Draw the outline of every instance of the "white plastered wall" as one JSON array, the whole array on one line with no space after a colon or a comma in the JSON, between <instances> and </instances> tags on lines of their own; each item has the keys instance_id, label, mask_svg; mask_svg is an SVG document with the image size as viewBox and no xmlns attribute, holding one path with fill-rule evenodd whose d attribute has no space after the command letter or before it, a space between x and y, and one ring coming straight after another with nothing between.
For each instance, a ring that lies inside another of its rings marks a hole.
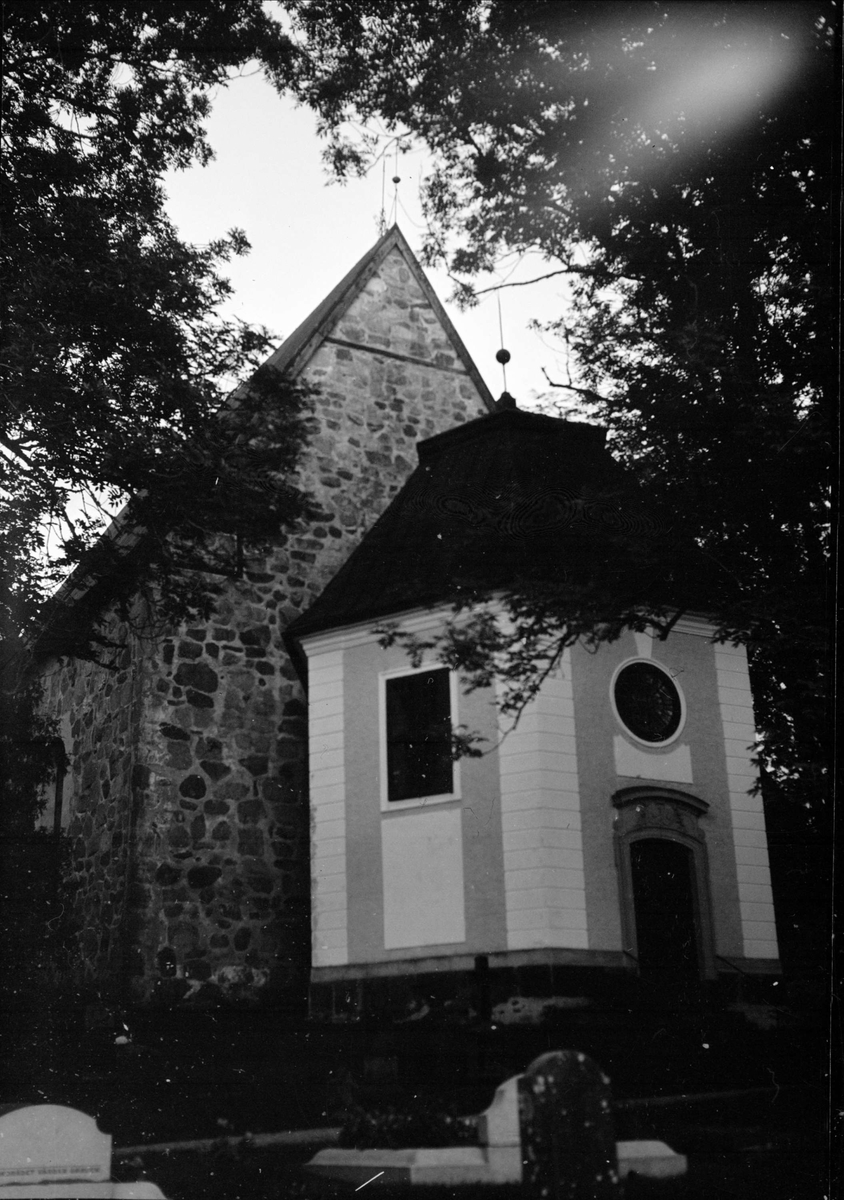
<instances>
[{"instance_id":1,"label":"white plastered wall","mask_svg":"<svg viewBox=\"0 0 844 1200\"><path fill-rule=\"evenodd\" d=\"M348 923L346 869L346 828L344 738L343 655L342 649L314 649L309 651L309 721L310 797L312 828L311 851L312 895L312 961L314 966L342 965L348 962Z\"/></svg>"},{"instance_id":2,"label":"white plastered wall","mask_svg":"<svg viewBox=\"0 0 844 1200\"><path fill-rule=\"evenodd\" d=\"M501 717L502 740L499 749L507 934L508 949L544 947L588 949L584 868L570 652L566 651L559 671L547 679L514 728L510 718Z\"/></svg>"}]
</instances>

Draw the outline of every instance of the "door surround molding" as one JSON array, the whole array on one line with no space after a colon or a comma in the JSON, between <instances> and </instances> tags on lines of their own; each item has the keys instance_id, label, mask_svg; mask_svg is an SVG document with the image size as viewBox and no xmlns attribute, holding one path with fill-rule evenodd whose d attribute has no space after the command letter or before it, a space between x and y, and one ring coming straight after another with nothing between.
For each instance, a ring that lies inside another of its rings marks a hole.
<instances>
[{"instance_id":1,"label":"door surround molding","mask_svg":"<svg viewBox=\"0 0 844 1200\"><path fill-rule=\"evenodd\" d=\"M691 850L693 867L693 902L699 964L702 978L716 979L708 861L705 834L699 823L709 810L708 802L686 792L657 785L637 785L621 789L613 794L615 853L621 903L622 934L625 953L637 964L638 953L633 882L630 849L632 843L646 839L668 839L679 843Z\"/></svg>"}]
</instances>

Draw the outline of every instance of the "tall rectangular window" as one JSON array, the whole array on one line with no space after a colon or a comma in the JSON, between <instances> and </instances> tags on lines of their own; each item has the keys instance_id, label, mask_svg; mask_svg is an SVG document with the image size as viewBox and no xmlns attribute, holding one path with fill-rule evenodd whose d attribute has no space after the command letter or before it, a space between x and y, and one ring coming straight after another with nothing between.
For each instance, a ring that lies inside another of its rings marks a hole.
<instances>
[{"instance_id":1,"label":"tall rectangular window","mask_svg":"<svg viewBox=\"0 0 844 1200\"><path fill-rule=\"evenodd\" d=\"M446 668L437 668L386 679L386 720L388 800L392 802L451 793L453 789L453 765L451 751L451 729L450 671Z\"/></svg>"}]
</instances>

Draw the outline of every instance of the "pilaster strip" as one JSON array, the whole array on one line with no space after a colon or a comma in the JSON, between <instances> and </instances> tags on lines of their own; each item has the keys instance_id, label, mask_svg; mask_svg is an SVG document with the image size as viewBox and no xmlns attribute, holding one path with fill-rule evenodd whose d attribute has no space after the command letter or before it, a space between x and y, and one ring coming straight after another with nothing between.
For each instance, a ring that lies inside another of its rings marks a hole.
<instances>
[{"instance_id":1,"label":"pilaster strip","mask_svg":"<svg viewBox=\"0 0 844 1200\"><path fill-rule=\"evenodd\" d=\"M503 737L499 749L507 935L508 949L517 950L541 947L588 949L579 785L576 751L570 653L566 651L559 673L548 679L513 729L510 719L498 719Z\"/></svg>"},{"instance_id":2,"label":"pilaster strip","mask_svg":"<svg viewBox=\"0 0 844 1200\"><path fill-rule=\"evenodd\" d=\"M778 959L778 947L769 868L765 822L761 796L749 794L757 779L757 773L752 763L752 746L756 732L746 655L743 646L718 645L714 648L719 701L725 742L725 753L745 957L755 959Z\"/></svg>"},{"instance_id":3,"label":"pilaster strip","mask_svg":"<svg viewBox=\"0 0 844 1200\"><path fill-rule=\"evenodd\" d=\"M337 966L348 963L348 919L346 865L345 750L343 679L343 650L335 649L315 653L309 659L309 738L311 829L312 919L312 960L315 967Z\"/></svg>"}]
</instances>

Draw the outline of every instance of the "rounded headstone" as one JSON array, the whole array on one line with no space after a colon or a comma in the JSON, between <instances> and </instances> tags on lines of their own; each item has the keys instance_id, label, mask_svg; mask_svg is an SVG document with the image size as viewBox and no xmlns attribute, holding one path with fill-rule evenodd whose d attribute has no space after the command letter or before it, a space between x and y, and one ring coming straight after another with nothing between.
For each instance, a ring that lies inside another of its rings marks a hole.
<instances>
[{"instance_id":1,"label":"rounded headstone","mask_svg":"<svg viewBox=\"0 0 844 1200\"><path fill-rule=\"evenodd\" d=\"M69 1181L97 1182L109 1179L111 1159L111 1136L100 1132L94 1119L86 1114L65 1106L46 1104L13 1108L0 1114L0 1187L4 1193L12 1188L55 1181L71 1186Z\"/></svg>"},{"instance_id":2,"label":"rounded headstone","mask_svg":"<svg viewBox=\"0 0 844 1200\"><path fill-rule=\"evenodd\" d=\"M545 1200L617 1200L621 1193L611 1106L610 1082L594 1061L578 1051L555 1051L537 1058L519 1079L519 1106L523 1167L523 1194L527 1197Z\"/></svg>"}]
</instances>

